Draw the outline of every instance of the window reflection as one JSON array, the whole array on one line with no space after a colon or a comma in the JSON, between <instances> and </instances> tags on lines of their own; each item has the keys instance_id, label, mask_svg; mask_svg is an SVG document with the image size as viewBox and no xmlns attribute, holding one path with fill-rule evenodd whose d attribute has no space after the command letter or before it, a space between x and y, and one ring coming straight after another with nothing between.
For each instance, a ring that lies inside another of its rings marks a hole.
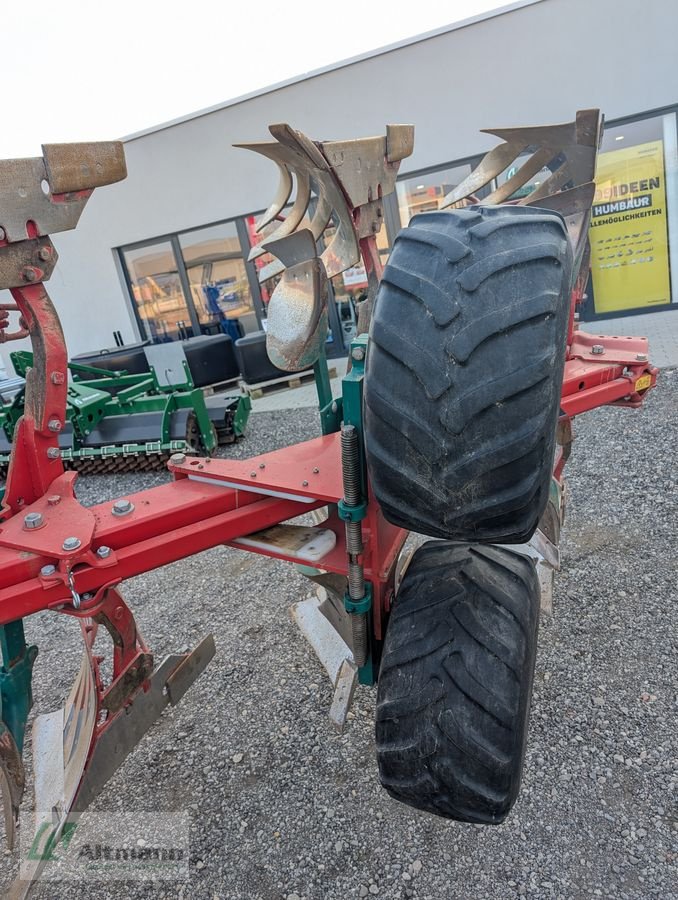
<instances>
[{"instance_id":1,"label":"window reflection","mask_svg":"<svg viewBox=\"0 0 678 900\"><path fill-rule=\"evenodd\" d=\"M193 301L203 333L217 333L223 331L236 338L245 333L257 330L258 326L247 275L235 224L230 222L183 234L179 239Z\"/></svg>"},{"instance_id":2,"label":"window reflection","mask_svg":"<svg viewBox=\"0 0 678 900\"><path fill-rule=\"evenodd\" d=\"M156 343L189 337L193 335L190 316L182 288L177 265L171 243L167 241L142 248L124 251L124 257L130 280L133 298L149 339Z\"/></svg>"},{"instance_id":3,"label":"window reflection","mask_svg":"<svg viewBox=\"0 0 678 900\"><path fill-rule=\"evenodd\" d=\"M471 171L470 165L466 164L416 176L397 182L396 186L401 226L406 226L414 215L421 213L438 210L445 196L466 178Z\"/></svg>"}]
</instances>

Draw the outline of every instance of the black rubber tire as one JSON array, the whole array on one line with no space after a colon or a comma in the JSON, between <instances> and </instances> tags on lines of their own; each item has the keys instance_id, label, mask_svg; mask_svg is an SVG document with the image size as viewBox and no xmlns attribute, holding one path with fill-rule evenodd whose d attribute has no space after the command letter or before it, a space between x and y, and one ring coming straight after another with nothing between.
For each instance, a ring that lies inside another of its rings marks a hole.
<instances>
[{"instance_id":1,"label":"black rubber tire","mask_svg":"<svg viewBox=\"0 0 678 900\"><path fill-rule=\"evenodd\" d=\"M397 800L443 817L471 823L498 824L507 816L518 794L525 751L536 651L539 616L539 584L532 562L517 553L496 547L436 541L427 543L416 551L400 586L387 628L379 676L376 719L377 755L382 786Z\"/></svg>"},{"instance_id":2,"label":"black rubber tire","mask_svg":"<svg viewBox=\"0 0 678 900\"><path fill-rule=\"evenodd\" d=\"M520 543L532 536L548 498L564 364L572 278L572 252L563 219L554 212L523 207L480 207L418 215L397 237L378 292L372 318L365 377L365 442L372 487L386 518L394 524L434 537L501 543Z\"/></svg>"}]
</instances>

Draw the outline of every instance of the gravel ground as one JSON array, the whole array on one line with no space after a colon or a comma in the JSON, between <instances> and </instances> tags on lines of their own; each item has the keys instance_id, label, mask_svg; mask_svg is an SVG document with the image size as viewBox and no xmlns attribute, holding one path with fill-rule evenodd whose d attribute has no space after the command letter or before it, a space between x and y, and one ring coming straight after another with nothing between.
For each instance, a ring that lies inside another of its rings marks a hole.
<instances>
[{"instance_id":1,"label":"gravel ground","mask_svg":"<svg viewBox=\"0 0 678 900\"><path fill-rule=\"evenodd\" d=\"M375 691L361 687L343 736L333 732L326 714L332 697L324 672L286 613L291 603L309 594L309 585L289 565L220 548L128 582L124 593L157 655L194 645L208 630L214 632L218 655L178 708L169 711L97 799L96 810L191 811L191 881L172 884L43 885L34 895L40 898L123 897L289 900L364 897L478 900L523 897L678 898L678 708L677 505L678 371L666 371L643 411L601 409L581 418L568 471L570 503L562 547L563 567L557 579L553 616L542 622L527 758L521 795L506 824L492 828L465 826L413 811L391 800L378 786L373 735ZM28 631L41 645L35 680L36 713L60 704L77 665L78 634L72 622L53 617L32 618ZM247 439L231 453L250 455L317 434L314 410L253 415ZM81 479L80 496L89 503L163 481L164 475ZM14 874L11 857L5 856L4 874Z\"/></svg>"}]
</instances>

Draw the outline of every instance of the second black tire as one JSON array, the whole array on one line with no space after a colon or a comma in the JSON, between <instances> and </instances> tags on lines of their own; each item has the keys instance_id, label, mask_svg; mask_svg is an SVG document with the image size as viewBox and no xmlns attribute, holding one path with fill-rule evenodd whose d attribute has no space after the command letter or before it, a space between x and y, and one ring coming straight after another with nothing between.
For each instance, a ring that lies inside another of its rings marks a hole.
<instances>
[{"instance_id":1,"label":"second black tire","mask_svg":"<svg viewBox=\"0 0 678 900\"><path fill-rule=\"evenodd\" d=\"M524 758L537 643L540 589L533 563L509 549L432 540L417 550L403 578L387 627L378 682L376 726L377 752L381 782L392 796L409 805L446 817L472 823L495 824L502 822L517 798Z\"/></svg>"},{"instance_id":2,"label":"second black tire","mask_svg":"<svg viewBox=\"0 0 678 900\"><path fill-rule=\"evenodd\" d=\"M470 541L517 543L531 538L548 498L563 373L573 273L572 253L565 223L557 213L535 207L478 207L418 215L398 235L383 275L372 316L365 379L365 441L372 487L387 519L395 524L431 536Z\"/></svg>"}]
</instances>

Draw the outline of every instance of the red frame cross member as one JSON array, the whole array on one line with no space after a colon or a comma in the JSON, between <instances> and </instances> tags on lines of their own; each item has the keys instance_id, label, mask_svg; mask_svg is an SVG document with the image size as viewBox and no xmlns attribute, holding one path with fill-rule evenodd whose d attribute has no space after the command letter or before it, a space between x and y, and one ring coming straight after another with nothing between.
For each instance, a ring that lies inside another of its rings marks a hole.
<instances>
[{"instance_id":1,"label":"red frame cross member","mask_svg":"<svg viewBox=\"0 0 678 900\"><path fill-rule=\"evenodd\" d=\"M116 501L109 501L85 510L73 496L75 473L65 473L56 479L48 492L0 526L0 625L48 608L59 609L71 604L71 587L83 598L107 586L279 523L339 501L343 495L339 432L244 461L189 457L184 464L169 463L175 481L126 497L130 510L123 515L116 514ZM375 586L375 637L381 638L381 611L387 607L396 557L406 533L386 522L375 502L370 502L364 523L365 545L363 560L366 576ZM333 513L323 525L336 533L335 548L321 560L322 569L347 575L344 523ZM277 550L247 547L252 551L299 563L305 560ZM37 512L43 518L38 528L25 529L25 516ZM79 545L72 553L63 548L67 537L77 538ZM80 609L84 612L99 601L83 599ZM55 571L41 575L50 565Z\"/></svg>"}]
</instances>

